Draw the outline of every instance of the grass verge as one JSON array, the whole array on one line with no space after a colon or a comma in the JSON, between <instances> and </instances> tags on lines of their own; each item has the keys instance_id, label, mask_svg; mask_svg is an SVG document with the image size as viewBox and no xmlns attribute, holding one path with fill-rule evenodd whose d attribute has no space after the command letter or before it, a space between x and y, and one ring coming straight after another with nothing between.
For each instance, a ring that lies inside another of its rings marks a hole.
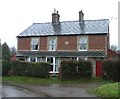
<instances>
[{"instance_id":1,"label":"grass verge","mask_svg":"<svg viewBox=\"0 0 120 99\"><path fill-rule=\"evenodd\" d=\"M48 79L36 78L31 77L17 76L8 76L6 77L2 77L2 81L4 82L4 81L16 83L27 84L72 84L87 83L91 83L89 82L95 83L93 82L97 83L95 82L100 83L98 82L103 83L107 83L111 81L106 81L99 78L87 79L73 80L61 80L56 77L52 77Z\"/></svg>"},{"instance_id":2,"label":"grass verge","mask_svg":"<svg viewBox=\"0 0 120 99\"><path fill-rule=\"evenodd\" d=\"M120 97L120 87L119 89L120 85L120 82L115 82L117 83L111 83L103 85L95 89L88 90L88 93L93 94L95 94L99 97L109 97L113 99L114 97L114 99L119 97ZM119 98L119 99L120 99L120 98Z\"/></svg>"},{"instance_id":3,"label":"grass verge","mask_svg":"<svg viewBox=\"0 0 120 99\"><path fill-rule=\"evenodd\" d=\"M53 82L56 83L61 83L61 81L60 81L56 78L47 79L35 78L31 77L17 76L9 76L7 77L3 77L2 79L3 83L4 81L7 82L17 83L22 84L52 84Z\"/></svg>"}]
</instances>

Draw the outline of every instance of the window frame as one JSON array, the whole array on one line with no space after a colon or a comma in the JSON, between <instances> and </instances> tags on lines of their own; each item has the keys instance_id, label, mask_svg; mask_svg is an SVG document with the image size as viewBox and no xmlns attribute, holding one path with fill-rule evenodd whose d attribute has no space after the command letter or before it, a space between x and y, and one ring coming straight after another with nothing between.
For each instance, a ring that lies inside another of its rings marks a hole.
<instances>
[{"instance_id":1,"label":"window frame","mask_svg":"<svg viewBox=\"0 0 120 99\"><path fill-rule=\"evenodd\" d=\"M51 51L56 51L57 47L57 37L56 36L54 37L53 35L52 37L48 37L48 50ZM54 43L50 43L53 42L50 40L54 39ZM53 49L52 50L52 48L53 48Z\"/></svg>"},{"instance_id":2,"label":"window frame","mask_svg":"<svg viewBox=\"0 0 120 99\"><path fill-rule=\"evenodd\" d=\"M39 50L40 38L34 37L32 38L31 39L31 43L30 46L31 44L30 48L31 46L31 51L38 51ZM33 40L38 40L38 43L37 41L36 45L35 44ZM35 50L33 46L35 46L37 45L37 50L35 47Z\"/></svg>"},{"instance_id":3,"label":"window frame","mask_svg":"<svg viewBox=\"0 0 120 99\"><path fill-rule=\"evenodd\" d=\"M79 36L78 39L78 50L81 51L88 51L88 36ZM86 43L81 43L80 40L81 38L85 38L87 40L85 41ZM86 48L87 49L80 49L80 46L83 44L85 44Z\"/></svg>"},{"instance_id":4,"label":"window frame","mask_svg":"<svg viewBox=\"0 0 120 99\"><path fill-rule=\"evenodd\" d=\"M36 57L30 57L30 62L37 62L36 59ZM34 61L31 60L35 59L34 60Z\"/></svg>"}]
</instances>

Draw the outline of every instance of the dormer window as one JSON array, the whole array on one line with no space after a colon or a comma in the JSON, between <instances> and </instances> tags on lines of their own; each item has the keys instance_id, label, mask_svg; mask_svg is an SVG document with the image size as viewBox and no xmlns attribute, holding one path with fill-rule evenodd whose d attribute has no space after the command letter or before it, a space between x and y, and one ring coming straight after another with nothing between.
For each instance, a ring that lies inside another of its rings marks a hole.
<instances>
[{"instance_id":1,"label":"dormer window","mask_svg":"<svg viewBox=\"0 0 120 99\"><path fill-rule=\"evenodd\" d=\"M39 39L37 38L31 38L31 50L38 50L39 46Z\"/></svg>"},{"instance_id":2,"label":"dormer window","mask_svg":"<svg viewBox=\"0 0 120 99\"><path fill-rule=\"evenodd\" d=\"M88 37L79 37L79 43L78 47L79 45L79 50L82 51L87 51L88 47Z\"/></svg>"}]
</instances>

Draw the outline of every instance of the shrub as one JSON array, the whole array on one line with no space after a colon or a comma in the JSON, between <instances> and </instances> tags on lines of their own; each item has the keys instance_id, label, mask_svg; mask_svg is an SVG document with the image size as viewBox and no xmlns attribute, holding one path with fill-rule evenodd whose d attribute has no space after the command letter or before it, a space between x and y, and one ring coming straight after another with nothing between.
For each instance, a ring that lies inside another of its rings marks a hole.
<instances>
[{"instance_id":1,"label":"shrub","mask_svg":"<svg viewBox=\"0 0 120 99\"><path fill-rule=\"evenodd\" d=\"M14 61L13 60L12 65L13 69L12 67L14 75L19 76L26 76L27 72L27 67L28 69L29 63L28 62L24 62Z\"/></svg>"},{"instance_id":2,"label":"shrub","mask_svg":"<svg viewBox=\"0 0 120 99\"><path fill-rule=\"evenodd\" d=\"M120 72L119 74L120 68L120 62L118 61L108 60L106 60L102 62L103 66L104 76L103 74L103 79L111 80L116 81L120 81Z\"/></svg>"},{"instance_id":3,"label":"shrub","mask_svg":"<svg viewBox=\"0 0 120 99\"><path fill-rule=\"evenodd\" d=\"M12 64L12 69L14 73L15 76L29 76L33 77L48 78L49 76L49 74L48 73L50 69L50 64L48 63L35 63L25 62L13 61Z\"/></svg>"},{"instance_id":4,"label":"shrub","mask_svg":"<svg viewBox=\"0 0 120 99\"><path fill-rule=\"evenodd\" d=\"M103 85L99 87L95 90L96 95L100 97L112 97L110 98L116 97L113 99L117 98L120 92L119 88L118 90L119 86L118 88L119 84L118 82L116 83L111 83L104 85Z\"/></svg>"},{"instance_id":5,"label":"shrub","mask_svg":"<svg viewBox=\"0 0 120 99\"><path fill-rule=\"evenodd\" d=\"M49 78L49 73L48 73L50 70L50 64L48 63L31 63L28 67L27 72L27 76L36 77L45 78Z\"/></svg>"},{"instance_id":6,"label":"shrub","mask_svg":"<svg viewBox=\"0 0 120 99\"><path fill-rule=\"evenodd\" d=\"M75 79L76 73L76 66L75 62L71 61L64 61L62 62L61 63L61 75L62 79Z\"/></svg>"},{"instance_id":7,"label":"shrub","mask_svg":"<svg viewBox=\"0 0 120 99\"><path fill-rule=\"evenodd\" d=\"M61 72L60 76L62 76L59 78L64 79L74 79L87 78L91 78L92 76L92 67L90 62L82 61L62 61L61 63L60 74Z\"/></svg>"},{"instance_id":8,"label":"shrub","mask_svg":"<svg viewBox=\"0 0 120 99\"><path fill-rule=\"evenodd\" d=\"M78 61L78 67L79 65L78 70L78 71L80 75L80 78L83 78L81 77L86 78L91 78L92 76L92 67L91 62L82 61Z\"/></svg>"},{"instance_id":9,"label":"shrub","mask_svg":"<svg viewBox=\"0 0 120 99\"><path fill-rule=\"evenodd\" d=\"M2 76L8 76L8 73L11 69L11 62L10 61L2 60Z\"/></svg>"}]
</instances>

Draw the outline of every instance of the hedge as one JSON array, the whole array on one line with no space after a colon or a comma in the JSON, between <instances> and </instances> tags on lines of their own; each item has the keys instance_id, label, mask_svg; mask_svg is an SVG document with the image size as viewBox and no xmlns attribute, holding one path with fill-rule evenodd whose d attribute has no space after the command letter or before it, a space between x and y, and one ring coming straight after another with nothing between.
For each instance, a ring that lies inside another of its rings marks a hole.
<instances>
[{"instance_id":1,"label":"hedge","mask_svg":"<svg viewBox=\"0 0 120 99\"><path fill-rule=\"evenodd\" d=\"M16 61L12 61L12 69L15 76L27 76L27 69L30 64L29 62L22 62Z\"/></svg>"},{"instance_id":2,"label":"hedge","mask_svg":"<svg viewBox=\"0 0 120 99\"><path fill-rule=\"evenodd\" d=\"M103 74L103 79L111 80L116 81L120 81L120 72L119 74L120 68L120 61L115 60L117 61L113 60L115 61L111 60L106 60L102 62L103 66L104 76Z\"/></svg>"},{"instance_id":3,"label":"hedge","mask_svg":"<svg viewBox=\"0 0 120 99\"><path fill-rule=\"evenodd\" d=\"M61 63L60 74L60 78L63 79L70 79L75 80L73 79L87 78L91 78L92 76L92 67L90 62L86 61L62 61Z\"/></svg>"},{"instance_id":4,"label":"hedge","mask_svg":"<svg viewBox=\"0 0 120 99\"><path fill-rule=\"evenodd\" d=\"M13 61L12 64L12 69L15 76L23 76L36 77L45 78L49 78L49 73L48 73L50 70L50 64L48 63L37 63L25 62Z\"/></svg>"},{"instance_id":5,"label":"hedge","mask_svg":"<svg viewBox=\"0 0 120 99\"><path fill-rule=\"evenodd\" d=\"M10 71L12 67L11 66L11 62L10 61L2 60L1 59L2 63L2 76L8 76L9 75L9 71Z\"/></svg>"},{"instance_id":6,"label":"hedge","mask_svg":"<svg viewBox=\"0 0 120 99\"><path fill-rule=\"evenodd\" d=\"M28 66L27 71L27 76L36 77L45 78L49 78L49 73L48 73L50 70L50 64L48 63L32 63Z\"/></svg>"}]
</instances>

